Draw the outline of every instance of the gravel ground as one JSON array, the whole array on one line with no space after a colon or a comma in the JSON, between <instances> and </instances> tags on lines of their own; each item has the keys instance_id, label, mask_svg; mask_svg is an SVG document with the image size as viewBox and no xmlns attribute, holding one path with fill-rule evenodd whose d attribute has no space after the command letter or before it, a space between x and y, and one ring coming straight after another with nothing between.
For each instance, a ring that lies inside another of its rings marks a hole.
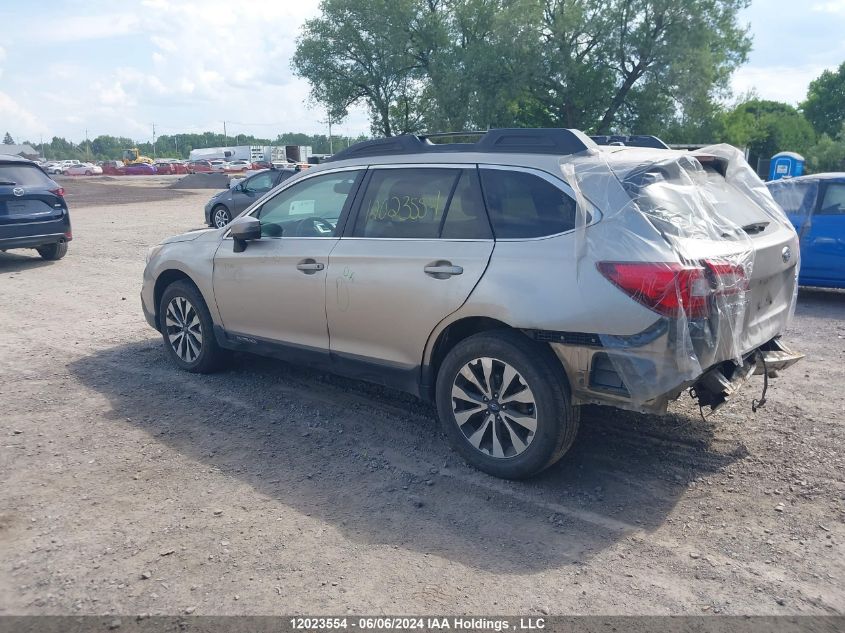
<instances>
[{"instance_id":1,"label":"gravel ground","mask_svg":"<svg viewBox=\"0 0 845 633\"><path fill-rule=\"evenodd\" d=\"M399 393L265 359L239 355L229 370L209 377L181 373L167 361L157 335L142 319L138 296L145 250L169 234L200 226L207 192L172 190L167 179L129 184L118 181L66 181L76 235L65 260L49 264L24 251L0 254L0 437L0 614L341 614L345 613L664 614L832 614L845 612L845 427L845 292L802 291L788 341L809 356L770 385L768 406L752 415L749 401L760 394L759 377L717 415L703 422L689 399L674 404L666 417L639 415L601 408L585 409L581 433L568 457L532 482L497 481L468 468L447 448L430 407Z\"/></svg>"}]
</instances>

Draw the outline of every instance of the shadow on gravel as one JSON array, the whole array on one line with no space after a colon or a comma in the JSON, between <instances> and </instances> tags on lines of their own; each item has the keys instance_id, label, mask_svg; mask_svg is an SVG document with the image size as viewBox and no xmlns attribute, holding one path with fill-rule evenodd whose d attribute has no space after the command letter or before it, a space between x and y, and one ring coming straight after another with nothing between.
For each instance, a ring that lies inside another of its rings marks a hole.
<instances>
[{"instance_id":1,"label":"shadow on gravel","mask_svg":"<svg viewBox=\"0 0 845 633\"><path fill-rule=\"evenodd\" d=\"M109 398L116 434L131 423L178 452L252 486L255 490L296 511L320 518L354 541L366 544L387 544L451 559L467 566L503 573L524 573L581 562L637 530L652 531L661 525L693 480L715 473L746 454L744 445L714 439L714 423L686 416L646 416L597 407L585 409L579 439L564 460L530 482L499 481L466 467L448 447L440 433L432 408L404 394L258 357L237 355L229 371L207 377L189 374L173 369L156 339L107 349L71 363L70 369L85 386ZM185 473L184 495L192 500L201 494L190 487L207 485L194 480L195 473Z\"/></svg>"},{"instance_id":2,"label":"shadow on gravel","mask_svg":"<svg viewBox=\"0 0 845 633\"><path fill-rule=\"evenodd\" d=\"M845 312L845 291L837 289L827 289L804 287L800 287L796 312L800 316L811 316L825 318L841 318Z\"/></svg>"},{"instance_id":3,"label":"shadow on gravel","mask_svg":"<svg viewBox=\"0 0 845 633\"><path fill-rule=\"evenodd\" d=\"M0 274L5 273L17 272L40 267L53 265L58 262L47 261L42 259L35 250L22 250L24 251L6 252L7 253L0 252Z\"/></svg>"}]
</instances>

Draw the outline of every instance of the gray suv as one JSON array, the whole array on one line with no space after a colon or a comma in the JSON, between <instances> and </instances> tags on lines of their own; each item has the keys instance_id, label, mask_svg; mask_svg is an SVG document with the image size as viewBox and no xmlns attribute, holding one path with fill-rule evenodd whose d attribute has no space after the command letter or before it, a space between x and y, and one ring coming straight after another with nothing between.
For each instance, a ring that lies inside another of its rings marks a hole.
<instances>
[{"instance_id":1,"label":"gray suv","mask_svg":"<svg viewBox=\"0 0 845 633\"><path fill-rule=\"evenodd\" d=\"M463 458L487 473L506 478L528 477L556 462L572 445L579 425L579 404L598 403L645 412L661 412L687 388L701 405L716 409L753 373L771 376L800 359L779 341L794 308L799 244L794 230L737 151L721 145L692 154L664 149L651 137L601 145L576 130L490 130L473 143L432 142L433 137L409 135L360 143L291 178L258 199L227 227L174 236L150 250L143 279L142 300L146 320L161 333L166 351L176 365L190 372L217 370L229 349L275 356L407 391L435 402L444 431Z\"/></svg>"}]
</instances>

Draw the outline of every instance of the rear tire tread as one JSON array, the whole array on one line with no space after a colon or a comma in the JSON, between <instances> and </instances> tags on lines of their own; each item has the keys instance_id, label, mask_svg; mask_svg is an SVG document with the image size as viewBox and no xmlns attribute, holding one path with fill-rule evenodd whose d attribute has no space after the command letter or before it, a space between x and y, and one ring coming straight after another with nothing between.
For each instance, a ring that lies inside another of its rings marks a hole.
<instances>
[{"instance_id":1,"label":"rear tire tread","mask_svg":"<svg viewBox=\"0 0 845 633\"><path fill-rule=\"evenodd\" d=\"M580 419L580 409L571 405L571 397L566 374L551 349L535 342L518 331L502 329L476 334L458 343L447 355L437 373L436 402L441 425L457 450L471 465L491 475L512 479L522 479L533 476L557 462L572 446L577 435ZM533 371L538 378L530 384L540 407L540 398L550 399L545 408L554 413L552 437L542 437L539 432L523 455L504 460L493 461L477 451L468 444L455 424L452 409L450 380L458 368L471 357L485 355L494 356L498 354L511 357L500 359L509 363L513 361Z\"/></svg>"},{"instance_id":2,"label":"rear tire tread","mask_svg":"<svg viewBox=\"0 0 845 633\"><path fill-rule=\"evenodd\" d=\"M49 261L56 261L62 259L66 254L68 250L68 242L59 242L57 243L41 246L36 249L42 259Z\"/></svg>"}]
</instances>

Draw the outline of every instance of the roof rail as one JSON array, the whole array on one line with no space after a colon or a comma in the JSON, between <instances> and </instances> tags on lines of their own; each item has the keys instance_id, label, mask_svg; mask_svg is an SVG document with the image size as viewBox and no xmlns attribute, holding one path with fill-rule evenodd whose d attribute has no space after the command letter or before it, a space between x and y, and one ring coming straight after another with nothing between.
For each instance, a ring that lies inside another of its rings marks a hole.
<instances>
[{"instance_id":1,"label":"roof rail","mask_svg":"<svg viewBox=\"0 0 845 633\"><path fill-rule=\"evenodd\" d=\"M633 135L629 136L623 135L599 135L589 137L598 145L620 145L632 147L639 147L659 149L669 149L669 146L657 137L652 135Z\"/></svg>"},{"instance_id":2,"label":"roof rail","mask_svg":"<svg viewBox=\"0 0 845 633\"><path fill-rule=\"evenodd\" d=\"M415 135L403 135L360 142L333 155L327 162L331 162L369 156L394 155L428 153L480 152L499 153L521 153L567 155L581 152L596 146L588 137L580 131L561 128L510 128L485 131L438 133ZM461 137L464 136L481 136L475 143L433 143L428 139L443 137Z\"/></svg>"},{"instance_id":3,"label":"roof rail","mask_svg":"<svg viewBox=\"0 0 845 633\"><path fill-rule=\"evenodd\" d=\"M481 137L488 133L489 130L466 130L468 131L448 132L422 133L417 135L420 139L443 138L466 137L474 136Z\"/></svg>"}]
</instances>

